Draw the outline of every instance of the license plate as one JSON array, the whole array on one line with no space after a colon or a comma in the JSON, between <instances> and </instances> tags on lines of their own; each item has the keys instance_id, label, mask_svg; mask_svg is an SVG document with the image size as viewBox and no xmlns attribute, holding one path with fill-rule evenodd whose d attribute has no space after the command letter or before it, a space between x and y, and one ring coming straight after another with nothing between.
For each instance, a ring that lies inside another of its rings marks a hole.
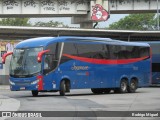
<instances>
[{"instance_id":1,"label":"license plate","mask_svg":"<svg viewBox=\"0 0 160 120\"><path fill-rule=\"evenodd\" d=\"M25 90L25 87L21 87L20 90Z\"/></svg>"}]
</instances>

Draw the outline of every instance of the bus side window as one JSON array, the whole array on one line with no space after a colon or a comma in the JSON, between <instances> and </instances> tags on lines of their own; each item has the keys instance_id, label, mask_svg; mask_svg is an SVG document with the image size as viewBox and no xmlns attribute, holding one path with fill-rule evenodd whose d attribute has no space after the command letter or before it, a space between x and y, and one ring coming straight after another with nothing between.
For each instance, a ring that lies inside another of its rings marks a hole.
<instances>
[{"instance_id":1,"label":"bus side window","mask_svg":"<svg viewBox=\"0 0 160 120\"><path fill-rule=\"evenodd\" d=\"M78 53L80 57L92 58L99 59L105 59L106 57L106 49L104 45L102 44L89 44L85 43L87 44L78 44L76 45L78 49Z\"/></svg>"},{"instance_id":2,"label":"bus side window","mask_svg":"<svg viewBox=\"0 0 160 120\"><path fill-rule=\"evenodd\" d=\"M65 43L64 44L63 54L74 55L72 56L77 56L78 52L77 54L77 49L75 44L73 43L68 42L67 44L67 42ZM62 54L61 63L62 63L66 62L72 59L69 59L71 58L66 57L63 55Z\"/></svg>"},{"instance_id":3,"label":"bus side window","mask_svg":"<svg viewBox=\"0 0 160 120\"><path fill-rule=\"evenodd\" d=\"M141 47L140 50L140 57L142 57L149 56L149 48L147 47Z\"/></svg>"},{"instance_id":4,"label":"bus side window","mask_svg":"<svg viewBox=\"0 0 160 120\"><path fill-rule=\"evenodd\" d=\"M132 49L131 53L131 57L134 58L139 58L140 57L139 48L138 46L134 46Z\"/></svg>"},{"instance_id":5,"label":"bus side window","mask_svg":"<svg viewBox=\"0 0 160 120\"><path fill-rule=\"evenodd\" d=\"M106 45L105 54L105 59L110 59L110 52L109 45Z\"/></svg>"},{"instance_id":6,"label":"bus side window","mask_svg":"<svg viewBox=\"0 0 160 120\"><path fill-rule=\"evenodd\" d=\"M117 59L117 53L118 55L117 50L117 49L116 45L109 45L109 48L110 52L109 50L110 58L111 59Z\"/></svg>"},{"instance_id":7,"label":"bus side window","mask_svg":"<svg viewBox=\"0 0 160 120\"><path fill-rule=\"evenodd\" d=\"M50 69L51 61L50 62L51 58L50 57L52 56L48 55L45 55L44 65L44 69L47 70L49 70Z\"/></svg>"},{"instance_id":8,"label":"bus side window","mask_svg":"<svg viewBox=\"0 0 160 120\"><path fill-rule=\"evenodd\" d=\"M58 64L59 55L60 49L60 44L58 43L55 43L51 44L46 48L50 50L50 52L46 53L44 63L44 74L46 74L50 72L56 68Z\"/></svg>"}]
</instances>

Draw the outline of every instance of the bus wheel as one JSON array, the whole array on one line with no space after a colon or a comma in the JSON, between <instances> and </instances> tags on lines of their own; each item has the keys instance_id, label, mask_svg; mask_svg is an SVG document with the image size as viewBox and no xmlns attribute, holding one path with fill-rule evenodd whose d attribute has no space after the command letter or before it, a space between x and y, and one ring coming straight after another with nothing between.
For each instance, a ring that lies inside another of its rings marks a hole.
<instances>
[{"instance_id":1,"label":"bus wheel","mask_svg":"<svg viewBox=\"0 0 160 120\"><path fill-rule=\"evenodd\" d=\"M136 80L134 79L132 79L130 83L130 84L127 89L129 93L135 93L136 89L137 89L137 85L138 85Z\"/></svg>"},{"instance_id":2,"label":"bus wheel","mask_svg":"<svg viewBox=\"0 0 160 120\"><path fill-rule=\"evenodd\" d=\"M127 87L128 85L126 80L122 79L120 85L121 86L113 91L116 93L126 93L127 91Z\"/></svg>"},{"instance_id":3,"label":"bus wheel","mask_svg":"<svg viewBox=\"0 0 160 120\"><path fill-rule=\"evenodd\" d=\"M32 96L36 97L37 95L38 97L38 92L39 91L35 90L30 91L32 92Z\"/></svg>"},{"instance_id":4,"label":"bus wheel","mask_svg":"<svg viewBox=\"0 0 160 120\"><path fill-rule=\"evenodd\" d=\"M65 96L66 89L66 85L64 80L62 81L61 82L60 87L60 91L59 92L61 96Z\"/></svg>"}]
</instances>

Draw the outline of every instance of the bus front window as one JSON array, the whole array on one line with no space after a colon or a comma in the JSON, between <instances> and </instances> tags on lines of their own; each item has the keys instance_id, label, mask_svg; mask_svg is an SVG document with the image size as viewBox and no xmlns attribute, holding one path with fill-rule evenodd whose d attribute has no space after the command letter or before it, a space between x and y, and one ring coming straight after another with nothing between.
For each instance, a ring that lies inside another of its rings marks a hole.
<instances>
[{"instance_id":1,"label":"bus front window","mask_svg":"<svg viewBox=\"0 0 160 120\"><path fill-rule=\"evenodd\" d=\"M19 49L15 49L11 60L10 73L11 76L16 77L30 77L40 72L41 70L41 63L38 63L37 60L37 54L44 49L41 47L37 47L39 48L31 48Z\"/></svg>"}]
</instances>

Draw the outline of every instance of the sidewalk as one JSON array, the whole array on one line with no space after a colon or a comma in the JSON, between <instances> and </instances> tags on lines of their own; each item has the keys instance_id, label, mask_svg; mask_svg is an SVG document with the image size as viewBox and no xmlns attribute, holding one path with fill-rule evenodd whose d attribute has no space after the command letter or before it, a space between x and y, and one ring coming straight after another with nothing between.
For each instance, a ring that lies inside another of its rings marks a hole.
<instances>
[{"instance_id":1,"label":"sidewalk","mask_svg":"<svg viewBox=\"0 0 160 120\"><path fill-rule=\"evenodd\" d=\"M9 90L10 88L10 86L8 85L0 85L0 90Z\"/></svg>"},{"instance_id":2,"label":"sidewalk","mask_svg":"<svg viewBox=\"0 0 160 120\"><path fill-rule=\"evenodd\" d=\"M11 98L7 96L1 95L0 93L0 111L4 112L7 111L17 111L19 109L20 105L20 101L13 98ZM9 90L10 88L10 86L8 85L0 85L0 91L4 92L2 91L4 90ZM7 117L0 117L0 120L3 120Z\"/></svg>"},{"instance_id":3,"label":"sidewalk","mask_svg":"<svg viewBox=\"0 0 160 120\"><path fill-rule=\"evenodd\" d=\"M20 101L17 100L6 96L0 95L0 111L17 111L19 109L20 105Z\"/></svg>"}]
</instances>

